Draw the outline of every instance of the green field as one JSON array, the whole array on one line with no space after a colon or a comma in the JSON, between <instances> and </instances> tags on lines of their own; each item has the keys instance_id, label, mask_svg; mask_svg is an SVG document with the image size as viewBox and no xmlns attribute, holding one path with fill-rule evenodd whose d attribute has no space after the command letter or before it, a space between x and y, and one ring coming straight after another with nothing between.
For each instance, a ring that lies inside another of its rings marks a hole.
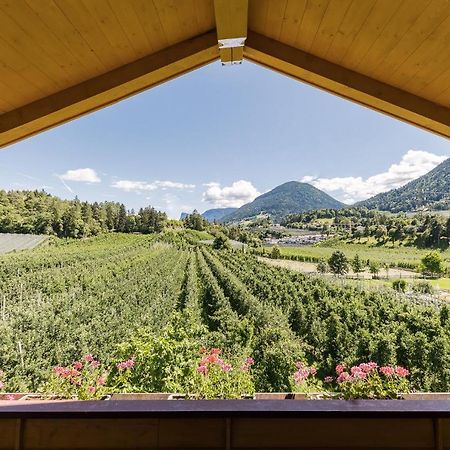
<instances>
[{"instance_id":1,"label":"green field","mask_svg":"<svg viewBox=\"0 0 450 450\"><path fill-rule=\"evenodd\" d=\"M398 364L410 368L413 388L439 391L450 389L450 315L447 307L418 297L412 301L406 296L384 288L367 290L357 282L351 285L269 266L246 252L228 250L216 251L197 242L204 234L171 231L158 235L108 234L82 240L61 240L44 247L0 257L0 369L4 371L7 389L14 391L38 391L47 385L54 366L67 365L90 352L111 369L106 386L115 392L189 392L197 378L200 347L221 348L221 356L238 367L250 355L254 360L251 373L252 388L246 385L244 392L255 390L277 392L297 389L292 377L298 361L315 367L320 377L332 374L336 364L342 362L348 365L371 360L381 364ZM114 377L116 361L133 360L134 367L127 379Z\"/></svg>"},{"instance_id":2,"label":"green field","mask_svg":"<svg viewBox=\"0 0 450 450\"><path fill-rule=\"evenodd\" d=\"M280 247L281 255L296 255L319 258L328 259L334 251L339 250L343 251L349 259L354 257L357 253L363 260L369 260L378 261L381 265L388 264L392 266L415 266L419 265L421 258L431 251L428 249L419 249L412 247L398 247L392 248L380 246L379 247L353 243L334 242L329 244L324 244L313 246L289 247ZM448 268L450 265L450 250L445 251L440 253Z\"/></svg>"}]
</instances>

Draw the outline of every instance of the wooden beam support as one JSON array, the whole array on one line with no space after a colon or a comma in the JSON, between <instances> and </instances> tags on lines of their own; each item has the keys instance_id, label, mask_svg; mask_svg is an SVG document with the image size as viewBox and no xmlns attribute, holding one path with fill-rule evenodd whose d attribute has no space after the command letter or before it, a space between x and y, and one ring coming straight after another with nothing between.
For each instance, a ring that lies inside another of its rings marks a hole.
<instances>
[{"instance_id":1,"label":"wooden beam support","mask_svg":"<svg viewBox=\"0 0 450 450\"><path fill-rule=\"evenodd\" d=\"M13 143L42 131L101 108L181 75L218 59L219 53L215 30L205 34L183 42L96 77L12 111L0 115L0 148Z\"/></svg>"},{"instance_id":2,"label":"wooden beam support","mask_svg":"<svg viewBox=\"0 0 450 450\"><path fill-rule=\"evenodd\" d=\"M220 57L223 64L238 64L242 62L243 56L243 49L247 35L248 11L248 0L214 0L215 15L217 32L217 36L220 52Z\"/></svg>"},{"instance_id":3,"label":"wooden beam support","mask_svg":"<svg viewBox=\"0 0 450 450\"><path fill-rule=\"evenodd\" d=\"M445 137L450 138L450 108L427 100L395 87L350 70L346 68L253 32L249 31L244 50L244 57L254 62L343 97Z\"/></svg>"}]
</instances>

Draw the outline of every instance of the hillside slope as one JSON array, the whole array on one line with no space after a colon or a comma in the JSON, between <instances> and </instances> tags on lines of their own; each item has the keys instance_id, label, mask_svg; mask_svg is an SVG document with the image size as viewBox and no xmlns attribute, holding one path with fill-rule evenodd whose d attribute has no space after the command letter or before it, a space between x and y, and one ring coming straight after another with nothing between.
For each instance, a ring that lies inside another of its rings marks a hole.
<instances>
[{"instance_id":1,"label":"hillside slope","mask_svg":"<svg viewBox=\"0 0 450 450\"><path fill-rule=\"evenodd\" d=\"M326 208L340 208L345 205L322 191L309 184L295 181L291 181L281 185L266 193L256 198L254 201L243 206L233 213L222 219L227 222L238 221L247 218L256 216L261 213L266 213L276 220L278 220L288 214L300 212L308 210Z\"/></svg>"},{"instance_id":2,"label":"hillside slope","mask_svg":"<svg viewBox=\"0 0 450 450\"><path fill-rule=\"evenodd\" d=\"M366 200L356 203L355 206L360 206L384 211L399 212L406 212L424 209L439 210L450 209L450 159L447 159L425 175L410 182L403 187L379 194Z\"/></svg>"},{"instance_id":3,"label":"hillside slope","mask_svg":"<svg viewBox=\"0 0 450 450\"><path fill-rule=\"evenodd\" d=\"M210 209L206 211L202 214L202 217L210 222L219 221L220 221L226 216L231 214L237 210L239 208L234 208L231 207L227 208L220 208Z\"/></svg>"}]
</instances>

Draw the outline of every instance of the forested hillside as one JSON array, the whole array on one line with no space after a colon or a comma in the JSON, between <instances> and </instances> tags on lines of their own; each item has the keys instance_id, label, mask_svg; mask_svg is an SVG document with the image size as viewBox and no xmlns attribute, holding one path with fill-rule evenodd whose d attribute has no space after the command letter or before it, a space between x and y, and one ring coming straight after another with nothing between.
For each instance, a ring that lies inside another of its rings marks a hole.
<instances>
[{"instance_id":1,"label":"forested hillside","mask_svg":"<svg viewBox=\"0 0 450 450\"><path fill-rule=\"evenodd\" d=\"M372 360L380 364L399 364L410 369L414 388L441 391L450 390L450 328L449 309L439 304L429 304L419 298L412 299L388 289L368 292L363 290L265 265L254 256L230 250L216 251L196 243L195 232L167 232L160 235L105 235L80 241L74 240L20 254L0 256L0 349L0 367L5 373L8 390L37 390L48 380L52 367L68 364L86 354L92 354L106 364L127 360L136 373L122 388L131 391L188 391L196 372L200 346L221 348L226 360L238 361L244 357L251 357L255 389L259 391L290 391L294 386L293 374L299 361L315 367L321 377L331 375L337 363L353 364Z\"/></svg>"},{"instance_id":2,"label":"forested hillside","mask_svg":"<svg viewBox=\"0 0 450 450\"><path fill-rule=\"evenodd\" d=\"M441 210L446 210L450 209L450 159L447 159L432 170L421 177L410 182L403 187L379 194L371 198L360 202L355 205L383 211L399 212L402 211L415 211L420 209Z\"/></svg>"},{"instance_id":3,"label":"forested hillside","mask_svg":"<svg viewBox=\"0 0 450 450\"><path fill-rule=\"evenodd\" d=\"M0 233L50 234L60 237L69 237L76 238L92 236L106 231L151 233L161 231L167 219L166 214L157 211L150 207L140 209L137 213L133 211L127 211L125 205L115 202L105 202L95 203L82 202L77 199L73 200L62 200L43 191L8 191L0 190Z\"/></svg>"}]
</instances>

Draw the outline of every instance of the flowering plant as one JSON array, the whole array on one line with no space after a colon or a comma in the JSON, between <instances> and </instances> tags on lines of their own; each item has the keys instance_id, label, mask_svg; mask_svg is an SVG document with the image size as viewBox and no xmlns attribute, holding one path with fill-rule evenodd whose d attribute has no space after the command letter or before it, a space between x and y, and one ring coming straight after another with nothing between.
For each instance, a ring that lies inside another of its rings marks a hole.
<instances>
[{"instance_id":1,"label":"flowering plant","mask_svg":"<svg viewBox=\"0 0 450 450\"><path fill-rule=\"evenodd\" d=\"M221 356L221 349L217 348L207 349L203 347L199 350L202 355L201 359L198 364L196 372L196 377L193 388L193 392L198 396L205 399L209 399L218 398L222 399L231 398L239 398L244 395L252 395L254 392L254 387L253 378L251 372L251 367L254 363L253 358L248 357L236 367L224 360Z\"/></svg>"},{"instance_id":2,"label":"flowering plant","mask_svg":"<svg viewBox=\"0 0 450 450\"><path fill-rule=\"evenodd\" d=\"M338 364L335 369L336 373L336 377L327 377L326 381L330 383L336 382L337 391L341 394L344 399L396 399L399 392L409 392L409 382L407 378L409 371L401 366L392 366L388 365L379 367L374 361L367 363L362 363L349 369L343 364Z\"/></svg>"},{"instance_id":3,"label":"flowering plant","mask_svg":"<svg viewBox=\"0 0 450 450\"><path fill-rule=\"evenodd\" d=\"M94 399L98 399L106 394L106 390L105 385L107 377L107 373L102 369L99 361L94 358L91 354L87 354L80 360L67 367L59 366L53 368L52 375L45 388L46 393L59 395L65 398L75 398L81 400Z\"/></svg>"},{"instance_id":4,"label":"flowering plant","mask_svg":"<svg viewBox=\"0 0 450 450\"><path fill-rule=\"evenodd\" d=\"M320 381L316 379L317 369L311 366L308 366L302 362L297 362L296 365L297 370L293 375L295 386L295 391L305 393L307 393L321 390L322 388Z\"/></svg>"}]
</instances>

